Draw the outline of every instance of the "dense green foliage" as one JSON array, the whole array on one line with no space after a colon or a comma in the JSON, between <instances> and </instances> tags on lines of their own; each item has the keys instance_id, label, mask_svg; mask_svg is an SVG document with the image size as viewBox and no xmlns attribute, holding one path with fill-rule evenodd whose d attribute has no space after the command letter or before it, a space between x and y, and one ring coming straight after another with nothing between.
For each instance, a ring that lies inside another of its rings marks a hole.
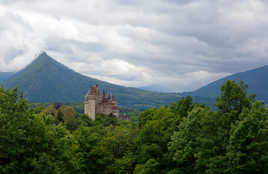
<instances>
[{"instance_id":1,"label":"dense green foliage","mask_svg":"<svg viewBox=\"0 0 268 174\"><path fill-rule=\"evenodd\" d=\"M138 120L124 121L118 120L113 116L97 116L95 121L90 121L86 115L75 113L76 127L68 127L65 116L73 115L69 107L58 105L50 106L44 110L39 108L32 109L23 97L17 95L17 90L8 90L0 89L0 173L39 173L65 173L124 174L149 174L154 173L167 174L248 174L256 173L261 174L268 174L268 111L263 102L256 100L254 95L247 95L247 86L242 83L237 84L233 81L228 81L221 87L221 92L215 104L216 110L211 109L201 104L193 103L192 97L185 97L170 105L146 110L138 115Z\"/></svg>"},{"instance_id":2,"label":"dense green foliage","mask_svg":"<svg viewBox=\"0 0 268 174\"><path fill-rule=\"evenodd\" d=\"M63 108L73 108L73 110L78 114L74 114L76 117L79 113L80 114L84 113L84 104L82 103L30 103L30 106L37 109L46 109L48 111L52 109L52 112L47 112L49 113L53 113L52 115L56 116L57 114L53 108L53 107L55 104L59 104L63 106ZM123 107L119 107L119 115L120 117L124 117L128 116L135 120L137 120L138 114L143 111L145 110L143 109L135 109Z\"/></svg>"},{"instance_id":3,"label":"dense green foliage","mask_svg":"<svg viewBox=\"0 0 268 174\"><path fill-rule=\"evenodd\" d=\"M220 89L223 84L228 80L233 80L237 82L243 81L247 84L249 85L248 92L248 93L253 94L253 93L257 95L257 99L262 100L267 104L268 102L268 95L267 91L268 87L268 82L266 76L268 73L268 65L255 69L239 73L234 74L223 78L213 82L193 92L187 94L192 96L209 97L215 99L220 93Z\"/></svg>"},{"instance_id":4,"label":"dense green foliage","mask_svg":"<svg viewBox=\"0 0 268 174\"><path fill-rule=\"evenodd\" d=\"M29 101L34 102L80 102L80 103L84 101L84 97L91 86L98 84L100 86L100 90L104 88L112 91L119 103L119 106L137 108L141 108L158 107L162 105L168 104L177 100L178 99L178 95L174 93L164 93L152 92L139 89L135 88L125 87L108 83L106 82L84 76L70 69L51 58L46 53L42 53L38 58L25 68L19 72L18 72L6 81L5 81L3 85L8 88L20 87L19 89L23 90L25 96Z\"/></svg>"}]
</instances>

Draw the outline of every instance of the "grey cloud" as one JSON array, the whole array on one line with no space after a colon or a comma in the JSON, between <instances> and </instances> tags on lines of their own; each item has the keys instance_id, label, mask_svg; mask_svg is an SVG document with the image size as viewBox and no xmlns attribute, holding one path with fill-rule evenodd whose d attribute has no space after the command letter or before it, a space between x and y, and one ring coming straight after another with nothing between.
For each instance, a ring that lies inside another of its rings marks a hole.
<instances>
[{"instance_id":1,"label":"grey cloud","mask_svg":"<svg viewBox=\"0 0 268 174\"><path fill-rule=\"evenodd\" d=\"M15 44L13 38L8 38L6 52L0 55L11 68L16 57L27 57L43 49L47 50L61 61L67 65L75 67L77 71L105 79L125 85L136 86L168 86L171 91L180 91L194 89L225 75L246 70L267 64L268 42L267 36L268 22L267 16L268 4L261 0L252 1L248 0L243 1L221 0L169 0L165 1L159 0L149 1L135 0L125 1L121 0L111 1L100 0L96 1L85 1L81 0L73 1L53 0L43 1L39 0L31 1L31 7L27 1L10 1L6 0L0 2L7 11L12 21L1 17L0 34L7 33L20 36L23 42L31 42L33 38L35 43L22 46L24 44ZM112 71L105 71L110 64L117 67ZM33 18L39 15L41 22ZM94 64L101 68L94 69ZM19 25L19 30L14 28Z\"/></svg>"},{"instance_id":2,"label":"grey cloud","mask_svg":"<svg viewBox=\"0 0 268 174\"><path fill-rule=\"evenodd\" d=\"M59 52L63 52L67 54L74 54L73 50L77 50L77 49L84 52L104 52L106 48L106 46L100 43L88 42L83 42L76 40L71 40L59 38L55 38L55 37L53 38L48 38L46 41L47 46L48 44L47 50L52 51ZM73 48L74 47L76 48Z\"/></svg>"},{"instance_id":3,"label":"grey cloud","mask_svg":"<svg viewBox=\"0 0 268 174\"><path fill-rule=\"evenodd\" d=\"M12 47L8 49L6 55L4 56L4 60L6 64L9 64L13 59L19 55L20 55L24 54L24 50L16 48L12 48Z\"/></svg>"}]
</instances>

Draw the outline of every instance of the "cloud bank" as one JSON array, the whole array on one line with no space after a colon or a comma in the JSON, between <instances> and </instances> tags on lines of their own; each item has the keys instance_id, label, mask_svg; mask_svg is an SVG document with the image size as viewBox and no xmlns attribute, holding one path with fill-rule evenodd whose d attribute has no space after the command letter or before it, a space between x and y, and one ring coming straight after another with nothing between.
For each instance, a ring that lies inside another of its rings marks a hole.
<instances>
[{"instance_id":1,"label":"cloud bank","mask_svg":"<svg viewBox=\"0 0 268 174\"><path fill-rule=\"evenodd\" d=\"M94 0L90 1L78 0L74 1L54 0L1 0L0 5L0 71L18 71L27 65L43 50L59 61L82 74L121 85L137 87L148 86L155 86L166 91L191 91L219 78L234 73L258 67L268 63L268 17L268 3L262 0L245 0L241 1L223 0L165 0L156 0L152 1L132 0L127 1L119 0L110 1L104 0Z\"/></svg>"}]
</instances>

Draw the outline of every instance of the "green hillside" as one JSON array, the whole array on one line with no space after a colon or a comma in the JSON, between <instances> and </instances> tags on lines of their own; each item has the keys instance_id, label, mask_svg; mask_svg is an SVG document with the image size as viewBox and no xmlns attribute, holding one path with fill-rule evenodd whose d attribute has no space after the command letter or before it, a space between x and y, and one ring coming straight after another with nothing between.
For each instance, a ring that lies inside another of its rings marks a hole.
<instances>
[{"instance_id":1,"label":"green hillside","mask_svg":"<svg viewBox=\"0 0 268 174\"><path fill-rule=\"evenodd\" d=\"M242 81L249 85L248 92L252 94L257 94L257 98L266 102L264 103L268 103L268 90L267 92L268 86L268 82L267 78L268 72L268 65L255 69L247 71L234 74L218 80L211 83L193 92L187 94L189 94L193 96L197 96L215 98L219 95L220 87L224 84L226 80L234 80L238 82Z\"/></svg>"},{"instance_id":2,"label":"green hillside","mask_svg":"<svg viewBox=\"0 0 268 174\"><path fill-rule=\"evenodd\" d=\"M34 102L83 102L85 94L86 94L90 87L90 86L98 84L101 89L104 88L111 91L118 101L120 106L136 108L141 108L156 107L161 105L165 105L175 101L178 99L178 94L170 93L164 93L152 92L139 89L135 88L119 86L82 75L72 70L60 63L56 61L44 52L37 57L32 63L25 68L14 75L11 78L4 82L4 86L8 88L19 87L19 89L23 90L25 96L29 101Z\"/></svg>"}]
</instances>

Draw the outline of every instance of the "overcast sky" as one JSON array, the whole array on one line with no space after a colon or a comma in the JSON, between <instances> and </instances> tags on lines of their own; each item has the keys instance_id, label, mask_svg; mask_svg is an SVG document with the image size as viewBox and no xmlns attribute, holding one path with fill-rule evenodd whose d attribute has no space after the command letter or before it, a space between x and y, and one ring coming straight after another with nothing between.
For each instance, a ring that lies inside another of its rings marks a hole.
<instances>
[{"instance_id":1,"label":"overcast sky","mask_svg":"<svg viewBox=\"0 0 268 174\"><path fill-rule=\"evenodd\" d=\"M254 68L268 64L268 4L266 0L89 0L0 0L0 71L18 71L28 64L43 50L62 63L82 74L117 84L136 87L147 86L155 86L159 88L164 88L168 91L191 91L224 76Z\"/></svg>"}]
</instances>

